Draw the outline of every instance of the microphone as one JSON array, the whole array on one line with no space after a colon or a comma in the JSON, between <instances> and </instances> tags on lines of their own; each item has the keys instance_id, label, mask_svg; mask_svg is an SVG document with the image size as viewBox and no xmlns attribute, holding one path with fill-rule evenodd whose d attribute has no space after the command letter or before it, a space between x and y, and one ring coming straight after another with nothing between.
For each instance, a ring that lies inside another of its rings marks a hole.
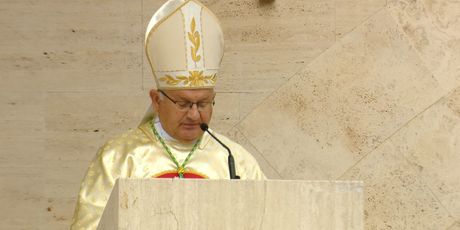
<instances>
[{"instance_id":1,"label":"microphone","mask_svg":"<svg viewBox=\"0 0 460 230\"><path fill-rule=\"evenodd\" d=\"M240 179L240 177L236 175L236 172L234 159L232 154L229 148L224 144L208 130L209 126L205 123L201 123L200 126L201 129L209 134L221 145L228 151L228 165L229 169L230 179Z\"/></svg>"}]
</instances>

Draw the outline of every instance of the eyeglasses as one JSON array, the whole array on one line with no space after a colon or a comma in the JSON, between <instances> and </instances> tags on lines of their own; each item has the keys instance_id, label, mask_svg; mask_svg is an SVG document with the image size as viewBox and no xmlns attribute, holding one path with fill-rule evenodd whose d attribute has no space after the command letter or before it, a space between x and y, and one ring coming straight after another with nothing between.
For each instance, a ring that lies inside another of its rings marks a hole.
<instances>
[{"instance_id":1,"label":"eyeglasses","mask_svg":"<svg viewBox=\"0 0 460 230\"><path fill-rule=\"evenodd\" d=\"M163 91L159 90L160 93L162 94L172 102L173 102L180 111L185 112L189 110L193 107L194 104L196 104L197 110L201 112L202 111L209 111L215 103L214 99L213 97L212 101L201 101L197 102L183 101L176 101L174 100L165 93Z\"/></svg>"}]
</instances>

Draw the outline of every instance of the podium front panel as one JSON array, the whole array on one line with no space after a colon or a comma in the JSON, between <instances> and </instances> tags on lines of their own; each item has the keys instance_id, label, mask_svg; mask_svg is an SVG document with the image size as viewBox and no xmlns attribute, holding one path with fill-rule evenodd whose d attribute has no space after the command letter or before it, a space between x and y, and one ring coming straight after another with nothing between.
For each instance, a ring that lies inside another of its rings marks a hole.
<instances>
[{"instance_id":1,"label":"podium front panel","mask_svg":"<svg viewBox=\"0 0 460 230\"><path fill-rule=\"evenodd\" d=\"M105 210L98 229L130 229L142 230L147 229L164 230L175 229L200 230L207 229L211 230L222 229L242 230L247 229L282 230L313 229L363 229L363 187L361 182L333 181L302 181L280 180L255 181L241 180L202 180L156 179L120 179L115 186Z\"/></svg>"}]
</instances>

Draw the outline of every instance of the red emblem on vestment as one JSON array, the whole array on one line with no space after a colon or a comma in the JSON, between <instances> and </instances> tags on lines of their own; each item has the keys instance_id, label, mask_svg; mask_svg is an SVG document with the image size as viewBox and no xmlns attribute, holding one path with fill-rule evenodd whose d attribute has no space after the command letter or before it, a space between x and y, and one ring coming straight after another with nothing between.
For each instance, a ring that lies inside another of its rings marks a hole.
<instances>
[{"instance_id":1,"label":"red emblem on vestment","mask_svg":"<svg viewBox=\"0 0 460 230\"><path fill-rule=\"evenodd\" d=\"M197 174L189 172L185 172L184 174L184 178L189 179L207 179L204 176ZM158 176L155 177L157 178L178 178L179 176L180 175L176 172L168 172L166 173L161 174Z\"/></svg>"}]
</instances>

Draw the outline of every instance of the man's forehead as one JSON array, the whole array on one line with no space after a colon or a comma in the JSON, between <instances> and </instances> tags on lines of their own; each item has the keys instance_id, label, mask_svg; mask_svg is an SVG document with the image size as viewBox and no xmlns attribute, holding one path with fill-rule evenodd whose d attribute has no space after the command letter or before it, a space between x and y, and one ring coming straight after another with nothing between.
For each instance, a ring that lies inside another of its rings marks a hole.
<instances>
[{"instance_id":1,"label":"man's forehead","mask_svg":"<svg viewBox=\"0 0 460 230\"><path fill-rule=\"evenodd\" d=\"M186 99L190 98L194 99L207 98L214 96L214 90L212 89L182 89L178 90L161 90L164 92L168 94L169 95Z\"/></svg>"}]
</instances>

